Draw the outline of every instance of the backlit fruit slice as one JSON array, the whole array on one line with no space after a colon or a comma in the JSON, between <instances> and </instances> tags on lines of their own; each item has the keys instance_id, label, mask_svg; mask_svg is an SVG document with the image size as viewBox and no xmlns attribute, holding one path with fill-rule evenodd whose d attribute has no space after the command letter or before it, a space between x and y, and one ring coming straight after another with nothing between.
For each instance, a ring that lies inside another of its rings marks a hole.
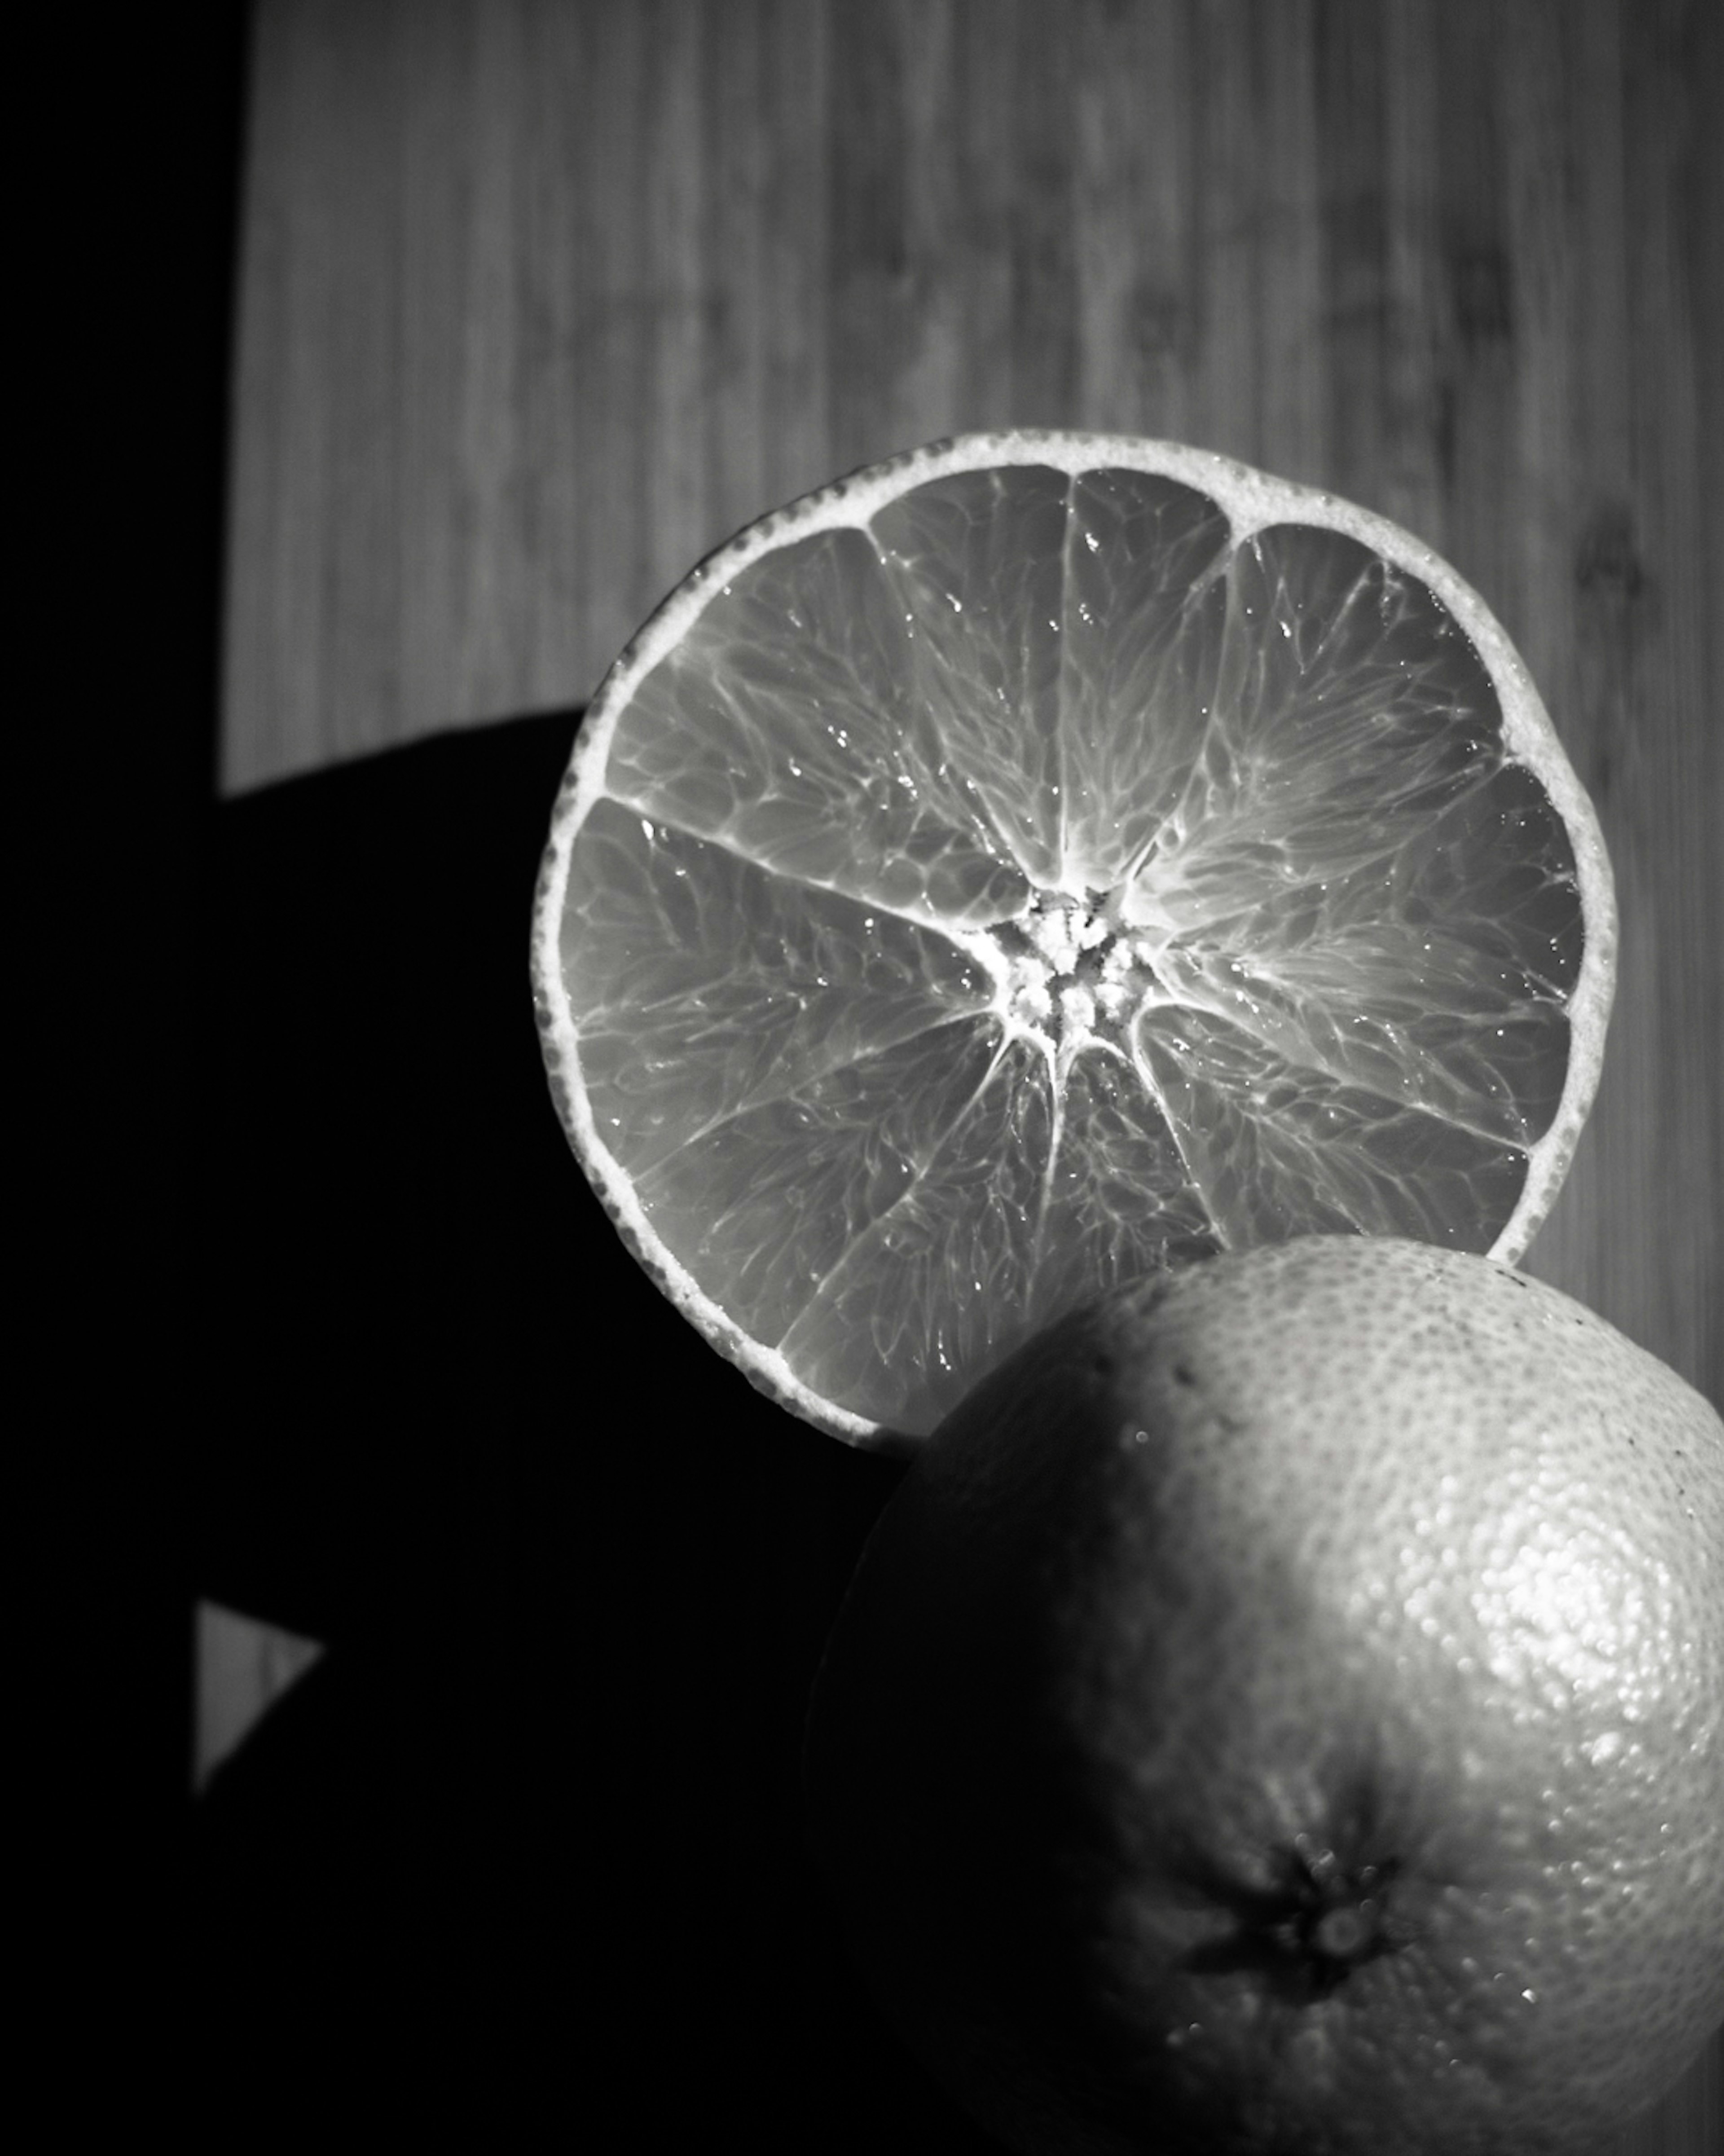
<instances>
[{"instance_id":1,"label":"backlit fruit slice","mask_svg":"<svg viewBox=\"0 0 1724 2156\"><path fill-rule=\"evenodd\" d=\"M816 1424L854 1442L908 1450L1009 1349L1065 1311L1165 1261L1321 1231L1397 1235L1511 1259L1521 1254L1557 1189L1595 1088L1614 977L1614 901L1598 825L1521 661L1481 599L1429 548L1371 513L1181 445L1088 434L966 436L862 471L754 524L689 575L618 660L589 708L557 805L534 911L534 986L553 1092L577 1157L627 1240L675 1304L755 1381Z\"/></svg>"}]
</instances>

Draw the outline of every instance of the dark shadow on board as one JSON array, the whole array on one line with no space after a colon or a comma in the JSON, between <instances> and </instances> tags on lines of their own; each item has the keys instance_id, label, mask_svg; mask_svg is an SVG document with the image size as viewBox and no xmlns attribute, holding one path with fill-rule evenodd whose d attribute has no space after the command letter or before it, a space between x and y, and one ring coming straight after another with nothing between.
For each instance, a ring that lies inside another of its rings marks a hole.
<instances>
[{"instance_id":1,"label":"dark shadow on board","mask_svg":"<svg viewBox=\"0 0 1724 2156\"><path fill-rule=\"evenodd\" d=\"M236 2143L262 2114L414 2123L564 2124L608 2146L695 2146L723 2127L757 2150L976 2151L988 2146L906 2059L847 1968L802 1837L797 1763L807 1689L857 1551L901 1469L813 1433L756 1392L678 1316L633 1261L572 1159L550 1099L529 994L526 936L535 876L578 715L562 712L453 733L259 791L215 810L205 911L197 1265L207 1348L200 1375L197 1586L203 1596L327 1642L327 1654L213 1776L193 1833L200 2055L230 2082Z\"/></svg>"}]
</instances>

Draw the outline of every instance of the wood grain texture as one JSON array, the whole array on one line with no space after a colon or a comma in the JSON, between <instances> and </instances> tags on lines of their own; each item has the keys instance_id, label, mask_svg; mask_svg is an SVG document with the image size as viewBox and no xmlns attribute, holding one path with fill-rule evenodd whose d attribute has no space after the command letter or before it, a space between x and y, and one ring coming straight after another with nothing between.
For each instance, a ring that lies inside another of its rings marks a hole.
<instances>
[{"instance_id":1,"label":"wood grain texture","mask_svg":"<svg viewBox=\"0 0 1724 2156\"><path fill-rule=\"evenodd\" d=\"M320 1645L207 1601L197 1607L196 1628L198 1686L192 1775L193 1789L202 1790L216 1768L232 1753L255 1722L316 1662L322 1650Z\"/></svg>"},{"instance_id":2,"label":"wood grain texture","mask_svg":"<svg viewBox=\"0 0 1724 2156\"><path fill-rule=\"evenodd\" d=\"M1724 1397L1717 1058L1723 1042L1724 302L1720 9L1702 0L264 0L256 18L239 352L223 761L229 791L446 727L582 701L645 613L700 555L754 516L854 465L957 429L1033 423L1188 439L1359 500L1409 525L1480 588L1521 649L1607 827L1624 917L1619 998L1599 1105L1532 1268L1578 1295L1714 1397ZM1641 2156L1711 2156L1724 2142L1719 2052L1624 2148Z\"/></svg>"}]
</instances>

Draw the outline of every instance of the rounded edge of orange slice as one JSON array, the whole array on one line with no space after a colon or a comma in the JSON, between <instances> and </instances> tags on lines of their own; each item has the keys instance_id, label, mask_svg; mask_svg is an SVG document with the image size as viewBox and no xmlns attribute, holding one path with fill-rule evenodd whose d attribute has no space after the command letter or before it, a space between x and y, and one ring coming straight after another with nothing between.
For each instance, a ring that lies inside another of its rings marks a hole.
<instances>
[{"instance_id":1,"label":"rounded edge of orange slice","mask_svg":"<svg viewBox=\"0 0 1724 2156\"><path fill-rule=\"evenodd\" d=\"M1565 1003L1570 1032L1562 1093L1544 1134L1530 1148L1519 1200L1485 1255L1510 1264L1523 1255L1562 1185L1598 1086L1615 972L1616 912L1612 870L1598 821L1521 657L1482 597L1433 549L1383 516L1327 493L1271 476L1219 454L1167 441L1078 431L1014 429L956 435L863 467L757 519L702 559L664 599L610 667L588 706L556 803L531 908L531 988L552 1096L574 1153L625 1245L673 1306L761 1390L813 1425L849 1443L907 1453L919 1442L820 1395L777 1348L755 1337L708 1295L656 1232L636 1191L598 1131L581 1072L580 1026L566 990L559 954L572 843L594 803L606 797L605 766L617 726L642 681L681 643L714 599L744 570L790 543L841 526L863 528L883 506L932 480L1013 466L1040 465L1072 476L1112 468L1167 478L1207 496L1228 518L1233 549L1274 524L1326 528L1351 538L1424 584L1449 612L1486 670L1499 699L1505 757L1531 770L1567 828L1586 933L1577 977Z\"/></svg>"}]
</instances>

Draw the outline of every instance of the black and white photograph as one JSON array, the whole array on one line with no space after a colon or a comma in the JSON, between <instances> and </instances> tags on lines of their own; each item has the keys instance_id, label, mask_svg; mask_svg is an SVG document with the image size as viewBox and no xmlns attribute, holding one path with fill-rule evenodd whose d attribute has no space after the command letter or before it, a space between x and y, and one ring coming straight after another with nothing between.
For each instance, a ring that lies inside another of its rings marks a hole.
<instances>
[{"instance_id":1,"label":"black and white photograph","mask_svg":"<svg viewBox=\"0 0 1724 2156\"><path fill-rule=\"evenodd\" d=\"M115 944L148 941L158 989L126 1035L166 1227L135 1276L189 1466L179 1645L151 1743L170 1751L192 2042L175 2066L200 2137L241 2151L319 2133L369 2145L882 2156L1716 2156L1724 2144L1724 12L1707 0L255 0L181 25L201 301L133 326L177 372L194 547L162 619L184 695L128 743L140 872L104 898Z\"/></svg>"}]
</instances>

